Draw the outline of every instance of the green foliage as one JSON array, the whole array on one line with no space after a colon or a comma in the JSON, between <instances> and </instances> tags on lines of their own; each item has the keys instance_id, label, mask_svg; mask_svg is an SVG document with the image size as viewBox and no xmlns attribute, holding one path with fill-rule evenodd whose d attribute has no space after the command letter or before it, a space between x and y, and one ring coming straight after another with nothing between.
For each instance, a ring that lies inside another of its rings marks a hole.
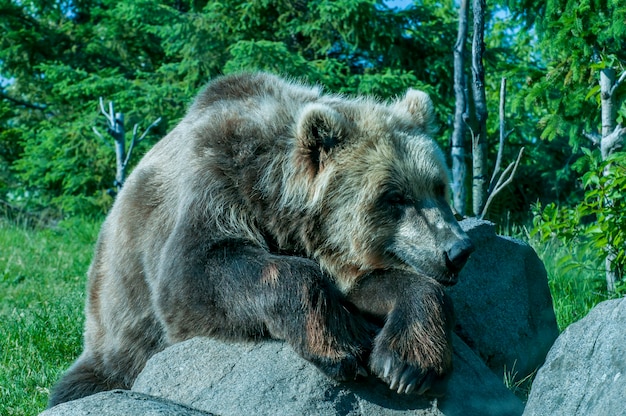
<instances>
[{"instance_id":1,"label":"green foliage","mask_svg":"<svg viewBox=\"0 0 626 416\"><path fill-rule=\"evenodd\" d=\"M598 83L600 70L608 67L615 68L620 74L626 67L626 3L620 0L521 0L512 0L507 2L523 24L533 29L539 39L538 50L546 69L531 77L531 83L524 94L527 109L541 108L540 118L541 138L551 141L565 136L576 152L585 142L582 131L596 132L600 123L600 100ZM626 89L623 85L616 93L615 102L622 103L620 112L626 111Z\"/></svg>"},{"instance_id":2,"label":"green foliage","mask_svg":"<svg viewBox=\"0 0 626 416\"><path fill-rule=\"evenodd\" d=\"M291 52L284 43L264 40L258 41L243 40L232 45L229 49L232 58L225 63L223 70L226 74L256 69L276 73L283 72L293 74L305 74L309 72L308 64L304 58L296 53Z\"/></svg>"},{"instance_id":3,"label":"green foliage","mask_svg":"<svg viewBox=\"0 0 626 416\"><path fill-rule=\"evenodd\" d=\"M597 133L601 130L600 71L605 68L612 68L618 77L626 68L626 3L618 0L586 0L582 2L569 0L506 0L500 3L504 8L500 18L491 19L493 27L488 38L488 65L496 55L495 69L503 68L509 82L507 128L513 128L510 140L512 150L516 150L516 144L524 145L527 153L515 182L515 190L508 190L503 197L522 199L528 204L538 200L545 204L553 202L560 206L575 206L584 199L584 193L578 179L583 170L573 168L583 156L582 148L590 145L585 133ZM626 114L626 82L616 89L613 97L617 110L615 122L622 122ZM493 82L487 88L490 106L490 132L495 130L497 107L496 87ZM489 73L494 71L487 66Z\"/></svg>"},{"instance_id":4,"label":"green foliage","mask_svg":"<svg viewBox=\"0 0 626 416\"><path fill-rule=\"evenodd\" d=\"M68 214L99 215L110 207L112 199L107 192L114 184L114 151L91 131L94 126L106 134L97 99L114 100L117 109L125 114L128 133L136 122L143 129L159 116L163 121L136 150L131 165L181 118L194 94L209 80L219 75L246 70L266 70L324 86L327 91L345 94L370 94L386 99L401 95L408 87L426 89L435 101L443 146L450 135L453 95L451 50L456 40L457 12L454 1L420 0L403 9L389 9L382 0L320 0L305 2L224 0L220 1L77 0L44 2L40 0L0 0L0 79L4 80L0 90L0 198L25 209L53 209ZM487 19L485 67L489 111L488 128L492 164L497 150L499 89L500 77L508 78L507 128L512 130L505 148L504 163L514 160L521 146L527 148L516 180L494 204L493 217L523 221L531 201L574 203L581 198L571 166L580 155L580 132L598 129L596 78L599 65L623 66L623 32L619 31L625 8L618 2L589 2L589 6L577 9L564 0L552 0L546 5L535 0L510 0L512 11L525 11L518 20L511 20L508 10L495 3ZM597 44L601 59L594 61L580 43ZM567 33L577 15L580 39L555 34ZM545 10L568 10L562 16L556 12L542 15ZM626 117L626 106L622 106L617 121ZM620 100L626 92L623 86L616 92ZM565 43L554 45L553 38Z\"/></svg>"},{"instance_id":5,"label":"green foliage","mask_svg":"<svg viewBox=\"0 0 626 416\"><path fill-rule=\"evenodd\" d=\"M11 170L11 166L19 157L22 151L22 146L18 143L23 132L21 128L9 122L15 116L15 112L8 103L0 100L0 125L4 126L0 131L0 195L4 194L10 191L15 185Z\"/></svg>"},{"instance_id":6,"label":"green foliage","mask_svg":"<svg viewBox=\"0 0 626 416\"><path fill-rule=\"evenodd\" d=\"M583 202L573 207L558 207L553 203L542 207L539 203L534 207L535 214L533 235L538 235L544 242L555 237L567 244L579 244L584 249L596 254L598 258L604 259L611 253L614 257L613 264L621 281L617 291L626 293L626 282L624 272L626 268L626 153L618 151L602 162L599 153L585 149L586 158L578 165L579 169L589 167L587 172L582 176L582 183L586 190Z\"/></svg>"},{"instance_id":7,"label":"green foliage","mask_svg":"<svg viewBox=\"0 0 626 416\"><path fill-rule=\"evenodd\" d=\"M107 193L113 182L115 161L111 143L103 143L92 133L92 127L103 123L99 120L98 97L114 100L125 114L128 126L138 123L144 127L160 115L166 120L161 129L154 132L151 142L179 117L186 96L174 85L154 80L153 69L164 59L155 36L148 32L137 14L120 13L115 2L60 2L14 1L2 0L0 4L0 26L6 35L0 39L0 74L9 80L2 89L3 96L11 98L1 102L11 110L0 115L3 133L0 138L4 182L9 184L0 197L26 209L54 208L69 214L98 214L106 211L112 200ZM148 19L154 15L154 10L136 8L135 12Z\"/></svg>"},{"instance_id":8,"label":"green foliage","mask_svg":"<svg viewBox=\"0 0 626 416\"><path fill-rule=\"evenodd\" d=\"M42 2L37 0L0 0L0 29L5 34L0 40L0 75L9 81L1 89L0 122L2 127L0 137L0 197L23 207L53 207L69 214L96 214L106 211L112 201L106 190L112 187L114 174L114 153L90 131L94 125L104 132L98 106L98 97L115 101L117 109L125 114L127 132L136 122L145 127L159 116L164 120L135 155L135 160L159 137L165 134L182 116L192 97L205 82L218 75L246 70L265 70L324 85L329 91L349 94L366 93L386 98L401 94L409 87L429 86L443 122L450 109L451 83L443 81L450 78L451 57L450 48L454 41L455 15L453 1L424 0L402 11L392 11L380 0L320 0L311 2L257 1L230 0L221 2L132 0L123 2L83 0Z\"/></svg>"}]
</instances>

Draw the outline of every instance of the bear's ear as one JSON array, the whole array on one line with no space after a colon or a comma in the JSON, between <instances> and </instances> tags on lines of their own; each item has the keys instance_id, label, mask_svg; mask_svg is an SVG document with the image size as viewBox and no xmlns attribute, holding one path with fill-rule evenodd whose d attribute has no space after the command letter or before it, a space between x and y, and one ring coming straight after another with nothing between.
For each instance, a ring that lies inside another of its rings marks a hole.
<instances>
[{"instance_id":1,"label":"bear's ear","mask_svg":"<svg viewBox=\"0 0 626 416\"><path fill-rule=\"evenodd\" d=\"M408 112L413 122L418 126L425 130L427 133L432 134L436 131L435 112L433 103L428 94L422 91L413 89L409 89L403 98L395 103L394 106L397 110Z\"/></svg>"},{"instance_id":2,"label":"bear's ear","mask_svg":"<svg viewBox=\"0 0 626 416\"><path fill-rule=\"evenodd\" d=\"M309 104L303 110L299 117L297 128L298 152L299 157L302 158L301 163L306 163L312 170L315 175L323 169L324 165L332 151L343 139L346 129L346 121L344 117L335 110L328 106L320 104Z\"/></svg>"}]
</instances>

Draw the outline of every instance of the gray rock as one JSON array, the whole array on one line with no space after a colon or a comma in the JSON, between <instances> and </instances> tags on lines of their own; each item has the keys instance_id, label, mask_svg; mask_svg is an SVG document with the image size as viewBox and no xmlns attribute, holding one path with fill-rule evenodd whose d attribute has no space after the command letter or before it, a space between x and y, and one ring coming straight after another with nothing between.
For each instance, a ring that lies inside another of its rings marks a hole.
<instances>
[{"instance_id":1,"label":"gray rock","mask_svg":"<svg viewBox=\"0 0 626 416\"><path fill-rule=\"evenodd\" d=\"M180 405L161 399L134 392L121 390L114 390L96 394L82 399L69 402L58 405L41 413L41 416L82 416L86 415L109 416L124 416L131 415L154 416L211 416L211 414Z\"/></svg>"},{"instance_id":2,"label":"gray rock","mask_svg":"<svg viewBox=\"0 0 626 416\"><path fill-rule=\"evenodd\" d=\"M397 395L373 377L350 383L338 383L328 379L312 365L301 358L286 344L279 342L265 342L257 344L228 344L205 338L198 338L172 346L152 358L133 386L134 391L159 397L224 416L249 414L258 415L401 415L521 415L524 406L459 338L455 338L454 371L449 379L446 398L429 399L415 395Z\"/></svg>"},{"instance_id":3,"label":"gray rock","mask_svg":"<svg viewBox=\"0 0 626 416\"><path fill-rule=\"evenodd\" d=\"M519 380L530 374L542 365L546 355L559 333L544 265L532 248L523 241L496 235L494 225L490 222L473 219L461 221L462 226L477 247L459 276L459 283L449 289L457 316L457 333L485 362L500 378L505 371L516 375Z\"/></svg>"},{"instance_id":4,"label":"gray rock","mask_svg":"<svg viewBox=\"0 0 626 416\"><path fill-rule=\"evenodd\" d=\"M604 301L592 309L588 315L578 322L571 325L561 334L548 354L545 364L539 371L533 383L524 416L544 415L559 416L615 416L626 415L626 298Z\"/></svg>"}]
</instances>

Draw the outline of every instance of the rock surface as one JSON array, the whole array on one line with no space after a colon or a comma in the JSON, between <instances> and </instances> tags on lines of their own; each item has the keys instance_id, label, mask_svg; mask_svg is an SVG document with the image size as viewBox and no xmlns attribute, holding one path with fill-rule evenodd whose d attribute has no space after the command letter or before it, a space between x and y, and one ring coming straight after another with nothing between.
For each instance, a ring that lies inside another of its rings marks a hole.
<instances>
[{"instance_id":1,"label":"rock surface","mask_svg":"<svg viewBox=\"0 0 626 416\"><path fill-rule=\"evenodd\" d=\"M414 395L397 395L373 377L353 383L339 383L329 380L312 365L302 359L286 344L279 342L267 342L256 344L227 344L209 339L197 338L174 346L153 357L134 384L133 391L159 397L224 416L249 414L262 415L401 415L520 415L524 409L521 401L508 391L472 351L457 338L455 342L454 370L448 383L448 393L445 398L430 400Z\"/></svg>"},{"instance_id":2,"label":"rock surface","mask_svg":"<svg viewBox=\"0 0 626 416\"><path fill-rule=\"evenodd\" d=\"M164 400L130 391L122 390L115 390L96 394L82 399L69 402L58 405L51 409L47 410L40 415L45 416L82 416L86 415L107 416L137 415L146 416L211 416L210 413L200 411Z\"/></svg>"},{"instance_id":3,"label":"rock surface","mask_svg":"<svg viewBox=\"0 0 626 416\"><path fill-rule=\"evenodd\" d=\"M223 416L236 415L336 415L355 416L360 415L475 416L493 416L522 415L523 403L504 387L500 381L459 338L455 337L454 370L448 382L446 398L435 399L413 395L397 395L373 377L350 383L337 383L326 378L311 364L303 360L287 345L281 342L267 342L256 344L228 344L205 338L196 338L173 346L154 356L135 382L131 392L117 391L103 393L60 405L43 413L42 416L71 416L87 414L118 416L133 414L194 416L216 414Z\"/></svg>"},{"instance_id":4,"label":"rock surface","mask_svg":"<svg viewBox=\"0 0 626 416\"><path fill-rule=\"evenodd\" d=\"M449 289L457 316L457 333L485 362L501 378L504 372L516 374L518 380L538 369L543 363L546 355L559 333L544 265L532 248L523 241L497 235L493 223L474 219L467 219L459 222L477 247L459 276L459 283Z\"/></svg>"},{"instance_id":5,"label":"rock surface","mask_svg":"<svg viewBox=\"0 0 626 416\"><path fill-rule=\"evenodd\" d=\"M545 365L540 369L533 383L524 416L541 416L545 415L558 416L615 416L626 415L626 298L604 301L592 309L585 318L569 326L559 337L547 356Z\"/></svg>"}]
</instances>

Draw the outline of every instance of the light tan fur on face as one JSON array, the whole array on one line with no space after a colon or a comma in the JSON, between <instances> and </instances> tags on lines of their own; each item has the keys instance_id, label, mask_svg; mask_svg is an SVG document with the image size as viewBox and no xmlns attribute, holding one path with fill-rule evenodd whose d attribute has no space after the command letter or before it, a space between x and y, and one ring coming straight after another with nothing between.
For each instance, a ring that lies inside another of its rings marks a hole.
<instances>
[{"instance_id":1,"label":"light tan fur on face","mask_svg":"<svg viewBox=\"0 0 626 416\"><path fill-rule=\"evenodd\" d=\"M372 216L377 200L386 188L396 188L407 194L409 198L421 201L435 198L435 188L441 185L446 193L449 180L443 154L428 135L432 128L432 111L424 109L432 104L425 94L414 91L407 97L390 107L371 101L361 100L358 107L345 109L346 118L352 120L352 126L359 126L350 132L351 138L330 156L330 160L316 177L304 179L311 182L301 188L316 189L307 198L310 209L324 212L327 219L327 245L314 254L324 268L334 275L343 290L348 290L360 276L372 270L399 266L397 259L385 256L383 244L398 232L398 224L390 220L386 221L380 216ZM429 238L425 223L423 241L427 244L434 244L430 251L435 251L434 238ZM411 122L413 115L408 111L414 111L419 117Z\"/></svg>"}]
</instances>

